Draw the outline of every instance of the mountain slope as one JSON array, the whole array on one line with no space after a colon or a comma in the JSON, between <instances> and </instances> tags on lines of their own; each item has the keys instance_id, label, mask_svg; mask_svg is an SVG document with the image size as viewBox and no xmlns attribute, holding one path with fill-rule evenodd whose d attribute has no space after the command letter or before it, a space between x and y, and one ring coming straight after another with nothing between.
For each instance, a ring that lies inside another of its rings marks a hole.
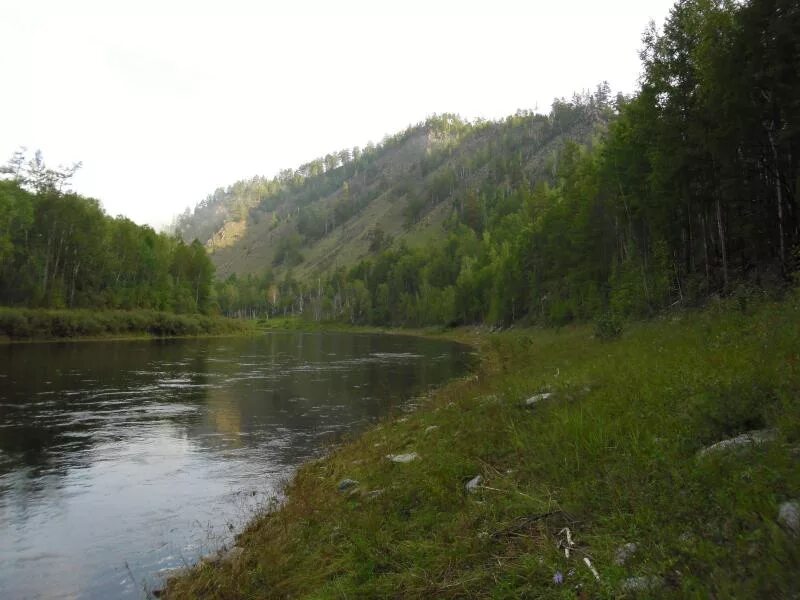
<instances>
[{"instance_id":1,"label":"mountain slope","mask_svg":"<svg viewBox=\"0 0 800 600\"><path fill-rule=\"evenodd\" d=\"M260 274L269 269L282 273L291 268L295 277L306 281L341 267L349 267L392 243L418 247L461 222L482 231L488 204L495 204L517 187L552 180L558 151L567 139L587 144L598 129L605 127L609 117L608 90L601 86L597 93L555 103L549 116L522 111L501 121L467 123L452 115L436 116L384 140L380 145L341 151L281 173L271 180L257 177L215 192L194 210L179 217L176 230L186 239L199 238L209 249L219 277L225 278L232 274Z\"/></svg>"}]
</instances>

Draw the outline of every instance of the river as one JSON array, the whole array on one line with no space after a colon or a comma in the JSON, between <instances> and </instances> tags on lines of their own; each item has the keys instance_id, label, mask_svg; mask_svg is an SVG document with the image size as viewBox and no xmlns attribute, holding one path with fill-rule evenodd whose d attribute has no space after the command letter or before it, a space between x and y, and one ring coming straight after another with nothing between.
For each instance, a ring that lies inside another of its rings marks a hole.
<instances>
[{"instance_id":1,"label":"river","mask_svg":"<svg viewBox=\"0 0 800 600\"><path fill-rule=\"evenodd\" d=\"M228 543L254 513L273 501L299 464L324 452L344 434L356 433L386 415L410 409L415 399L431 387L466 372L473 357L468 348L449 342L401 336L324 333L271 333L255 337L0 345L0 597L5 598L142 598L172 569L190 564Z\"/></svg>"}]
</instances>

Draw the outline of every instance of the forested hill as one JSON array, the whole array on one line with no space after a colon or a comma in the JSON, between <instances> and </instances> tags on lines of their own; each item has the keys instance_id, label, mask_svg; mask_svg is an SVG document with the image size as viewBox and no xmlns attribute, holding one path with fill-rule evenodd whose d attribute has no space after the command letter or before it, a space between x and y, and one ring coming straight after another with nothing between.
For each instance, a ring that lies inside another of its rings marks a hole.
<instances>
[{"instance_id":1,"label":"forested hill","mask_svg":"<svg viewBox=\"0 0 800 600\"><path fill-rule=\"evenodd\" d=\"M177 230L188 243L196 238L207 244L221 278L233 273L262 275L268 268L284 274L291 267L296 277L306 281L329 273L338 266L350 267L394 242L419 247L462 224L481 232L491 214L516 188L554 181L559 151L567 139L589 144L593 136L603 131L614 110L607 86L600 86L595 94L576 95L571 101L556 101L549 116L523 111L498 122L466 122L451 114L436 116L383 140L381 144L334 152L270 179L256 177L219 190L177 220Z\"/></svg>"},{"instance_id":2,"label":"forested hill","mask_svg":"<svg viewBox=\"0 0 800 600\"><path fill-rule=\"evenodd\" d=\"M572 102L556 102L549 116L522 113L496 123L465 123L447 114L387 139L380 147L331 155L271 180L256 180L217 194L179 223L184 234L199 232L205 214L226 225L209 241L220 274L240 273L217 284L217 299L223 313L256 315L299 314L315 319L344 319L356 323L411 325L485 322L506 324L517 321L562 324L575 319L599 319L613 332L618 318L651 315L665 307L698 304L712 295L738 293L743 299L754 290L780 287L796 278L800 259L800 211L796 200L800 171L800 8L797 0L678 0L661 30L652 25L643 35L641 89L632 97L610 99L606 88Z\"/></svg>"}]
</instances>

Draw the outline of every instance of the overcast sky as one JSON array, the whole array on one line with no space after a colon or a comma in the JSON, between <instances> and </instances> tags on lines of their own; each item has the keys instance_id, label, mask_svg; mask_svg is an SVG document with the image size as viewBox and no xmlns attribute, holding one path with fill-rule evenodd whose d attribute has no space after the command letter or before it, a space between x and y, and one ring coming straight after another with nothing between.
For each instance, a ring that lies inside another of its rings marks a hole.
<instances>
[{"instance_id":1,"label":"overcast sky","mask_svg":"<svg viewBox=\"0 0 800 600\"><path fill-rule=\"evenodd\" d=\"M107 212L159 227L218 188L257 174L271 175L332 151L380 139L434 113L455 112L466 118L499 118L522 108L547 112L552 101L608 80L614 91L634 92L640 71L638 52L642 33L651 18L661 24L674 0L581 0L391 1L262 1L220 0L216 2L156 0L0 0L0 163L19 146L42 150L48 164L83 161L73 186L80 193L100 199Z\"/></svg>"}]
</instances>

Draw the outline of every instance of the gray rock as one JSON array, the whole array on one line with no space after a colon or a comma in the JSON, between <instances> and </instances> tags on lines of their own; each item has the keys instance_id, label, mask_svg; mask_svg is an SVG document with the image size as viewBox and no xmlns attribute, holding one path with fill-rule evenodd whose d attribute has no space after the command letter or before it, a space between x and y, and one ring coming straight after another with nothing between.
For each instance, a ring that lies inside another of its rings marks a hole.
<instances>
[{"instance_id":1,"label":"gray rock","mask_svg":"<svg viewBox=\"0 0 800 600\"><path fill-rule=\"evenodd\" d=\"M483 477L479 474L470 480L466 483L465 488L468 493L475 493L480 487L483 481Z\"/></svg>"},{"instance_id":2,"label":"gray rock","mask_svg":"<svg viewBox=\"0 0 800 600\"><path fill-rule=\"evenodd\" d=\"M345 478L340 481L337 486L338 491L344 492L358 485L359 483L358 481L353 479Z\"/></svg>"},{"instance_id":3,"label":"gray rock","mask_svg":"<svg viewBox=\"0 0 800 600\"><path fill-rule=\"evenodd\" d=\"M632 577L625 580L622 585L622 592L643 592L656 590L664 585L664 582L662 578L657 576L640 576L636 577Z\"/></svg>"},{"instance_id":4,"label":"gray rock","mask_svg":"<svg viewBox=\"0 0 800 600\"><path fill-rule=\"evenodd\" d=\"M732 450L752 447L774 441L777 437L777 432L772 429L766 429L764 430L756 430L744 433L729 439L718 442L699 451L698 457L703 458L711 454L717 453L728 450Z\"/></svg>"},{"instance_id":5,"label":"gray rock","mask_svg":"<svg viewBox=\"0 0 800 600\"><path fill-rule=\"evenodd\" d=\"M418 459L419 459L419 455L415 451L410 453L400 454L392 454L386 455L386 458L393 462L398 463L409 463Z\"/></svg>"},{"instance_id":6,"label":"gray rock","mask_svg":"<svg viewBox=\"0 0 800 600\"><path fill-rule=\"evenodd\" d=\"M779 524L781 525L794 535L800 535L800 504L796 501L788 501L781 504L779 508L778 519Z\"/></svg>"},{"instance_id":7,"label":"gray rock","mask_svg":"<svg viewBox=\"0 0 800 600\"><path fill-rule=\"evenodd\" d=\"M632 542L631 543L627 543L621 546L616 550L614 558L614 564L618 566L622 566L638 551L638 545Z\"/></svg>"},{"instance_id":8,"label":"gray rock","mask_svg":"<svg viewBox=\"0 0 800 600\"><path fill-rule=\"evenodd\" d=\"M541 392L534 395L525 400L525 407L532 407L536 405L542 401L546 400L552 397L554 393L548 392Z\"/></svg>"}]
</instances>

